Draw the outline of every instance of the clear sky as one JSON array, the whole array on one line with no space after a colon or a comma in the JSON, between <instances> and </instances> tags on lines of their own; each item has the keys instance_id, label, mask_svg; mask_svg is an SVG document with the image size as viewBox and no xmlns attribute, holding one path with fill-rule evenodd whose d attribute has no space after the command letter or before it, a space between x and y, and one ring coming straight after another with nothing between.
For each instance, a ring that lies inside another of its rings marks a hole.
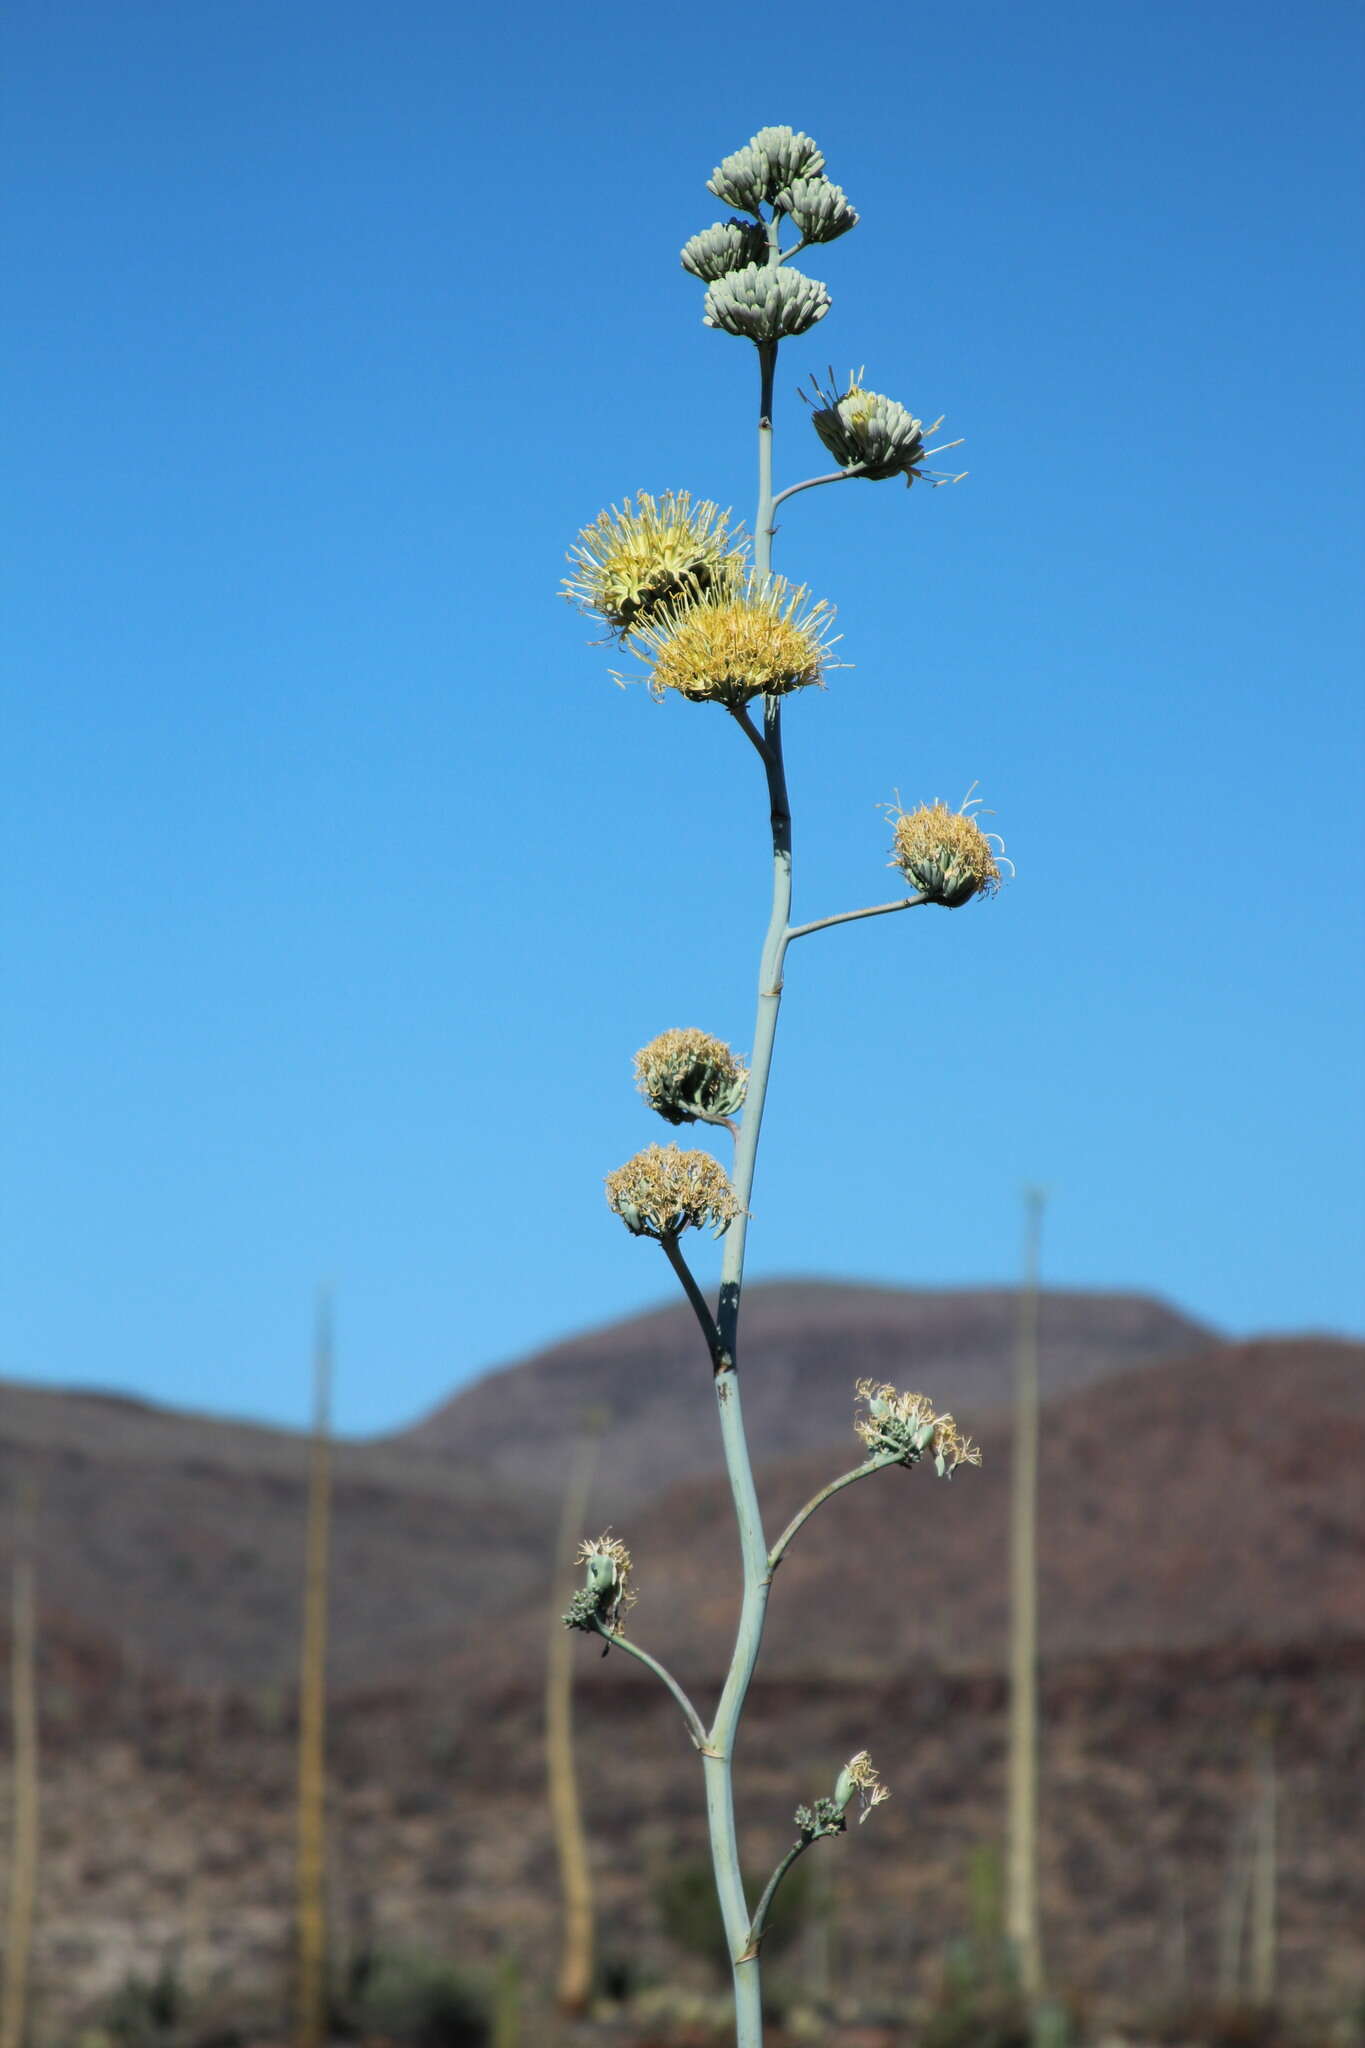
<instances>
[{"instance_id":1,"label":"clear sky","mask_svg":"<svg viewBox=\"0 0 1365 2048\"><path fill-rule=\"evenodd\" d=\"M724 714L613 687L609 653L555 593L575 530L626 492L682 486L752 517L754 350L707 328L677 248L724 211L704 188L713 164L769 121L809 129L863 223L802 263L831 287L833 312L779 362L778 484L828 466L793 390L830 361L967 437L956 490L850 483L791 504L776 562L838 605L845 668L788 716L800 917L893 894L880 801L984 792L1019 874L996 902L837 929L794 950L754 1212L751 1268L937 1285L1012 1279L1023 1181L1050 1185L1046 1272L1058 1284L1153 1289L1229 1330L1362 1327L1362 1195L1361 14L1357 5L1177 0L723 12L304 0L15 0L7 55L12 517L4 757L5 1296L0 1372L293 1421L304 1415L313 1287L337 1287L342 1425L396 1425L495 1361L669 1294L663 1258L606 1214L601 1175L664 1131L632 1093L630 1054L667 1024L700 1024L747 1050L768 872L759 766Z\"/></svg>"}]
</instances>

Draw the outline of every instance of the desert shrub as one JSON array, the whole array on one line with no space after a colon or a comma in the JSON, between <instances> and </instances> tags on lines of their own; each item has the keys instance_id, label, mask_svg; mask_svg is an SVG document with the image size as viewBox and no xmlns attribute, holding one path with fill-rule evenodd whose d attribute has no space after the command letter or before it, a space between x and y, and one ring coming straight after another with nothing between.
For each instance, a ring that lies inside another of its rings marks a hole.
<instances>
[{"instance_id":1,"label":"desert shrub","mask_svg":"<svg viewBox=\"0 0 1365 2048\"><path fill-rule=\"evenodd\" d=\"M346 2018L362 2039L372 2034L407 2048L488 2048L490 2024L485 2000L452 1965L421 1955L387 1954L365 1959L357 1971Z\"/></svg>"}]
</instances>

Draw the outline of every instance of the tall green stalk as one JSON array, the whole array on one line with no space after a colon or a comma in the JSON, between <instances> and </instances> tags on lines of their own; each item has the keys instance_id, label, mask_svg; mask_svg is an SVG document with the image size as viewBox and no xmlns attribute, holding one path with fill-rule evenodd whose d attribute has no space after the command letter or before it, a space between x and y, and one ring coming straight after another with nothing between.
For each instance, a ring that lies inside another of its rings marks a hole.
<instances>
[{"instance_id":1,"label":"tall green stalk","mask_svg":"<svg viewBox=\"0 0 1365 2048\"><path fill-rule=\"evenodd\" d=\"M821 929L932 903L953 909L999 886L996 849L966 806L956 814L940 804L892 814L892 860L908 887L896 900L793 924L792 823L781 741L783 697L822 680L831 611L772 574L775 509L798 492L837 481L930 478L922 424L904 408L851 380L848 388L813 389L813 425L840 467L774 491L773 404L779 341L806 331L830 308L825 286L788 266L799 251L846 234L859 218L823 172L824 156L807 135L769 127L715 169L708 188L740 214L695 236L682 251L683 267L707 283L704 324L755 343L759 368L758 489L751 562L728 514L674 492L600 515L572 552L568 593L646 663L652 694L721 705L762 760L771 833L771 904L759 958L756 1019L748 1071L724 1043L694 1029L665 1031L635 1057L639 1090L665 1121L727 1127L735 1140L730 1174L708 1153L653 1146L607 1177L608 1203L633 1234L658 1240L696 1316L711 1369L723 1450L738 1530L742 1587L735 1646L709 1725L660 1663L624 1636L632 1562L624 1543L609 1534L581 1545L585 1579L564 1620L621 1647L664 1681L702 1758L713 1871L732 1966L737 2048L761 2048L760 1951L770 1908L786 1872L816 1841L841 1832L856 1793L862 1819L888 1795L864 1750L838 1771L831 1793L795 1810L797 1833L752 1909L745 1895L735 1817L733 1763L740 1722L761 1644L769 1587L788 1546L820 1504L849 1484L891 1463L911 1467L928 1455L941 1475L981 1457L950 1416L887 1383L859 1382L864 1461L819 1491L768 1547L742 1415L740 1321L749 1214L789 945ZM683 1232L706 1222L725 1240L715 1312L680 1249ZM781 235L790 225L799 239L784 250Z\"/></svg>"}]
</instances>

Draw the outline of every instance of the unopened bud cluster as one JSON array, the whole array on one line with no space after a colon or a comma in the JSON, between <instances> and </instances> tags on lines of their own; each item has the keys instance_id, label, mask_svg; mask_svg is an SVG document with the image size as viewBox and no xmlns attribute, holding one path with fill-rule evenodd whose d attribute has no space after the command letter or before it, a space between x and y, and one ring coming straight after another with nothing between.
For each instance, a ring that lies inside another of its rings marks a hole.
<instances>
[{"instance_id":1,"label":"unopened bud cluster","mask_svg":"<svg viewBox=\"0 0 1365 2048\"><path fill-rule=\"evenodd\" d=\"M673 1240L689 1227L711 1226L718 1237L739 1212L739 1204L726 1172L710 1154L699 1150L683 1151L677 1146L649 1146L606 1177L607 1202L633 1234Z\"/></svg>"},{"instance_id":2,"label":"unopened bud cluster","mask_svg":"<svg viewBox=\"0 0 1365 2048\"><path fill-rule=\"evenodd\" d=\"M765 127L714 169L707 188L725 204L754 219L718 222L689 239L681 253L682 267L708 284L703 313L704 324L765 346L807 331L828 313L831 301L823 283L791 268L786 259L800 247L832 241L856 225L859 217L840 188L824 176L824 154L810 136L785 126ZM782 251L777 237L783 218L789 218L802 238L791 250Z\"/></svg>"},{"instance_id":3,"label":"unopened bud cluster","mask_svg":"<svg viewBox=\"0 0 1365 2048\"><path fill-rule=\"evenodd\" d=\"M950 908L958 908L978 896L988 896L1000 889L1002 878L998 855L1003 855L1003 843L997 835L984 832L968 806L952 812L940 800L907 813L889 805L888 812L893 828L892 866L899 868L917 892L929 902Z\"/></svg>"},{"instance_id":4,"label":"unopened bud cluster","mask_svg":"<svg viewBox=\"0 0 1365 2048\"><path fill-rule=\"evenodd\" d=\"M960 1464L981 1466L982 1453L969 1437L960 1432L951 1413L936 1414L932 1401L923 1394L898 1391L893 1385L864 1379L857 1381L855 1398L867 1408L867 1415L856 1420L854 1430L874 1456L886 1456L911 1469L928 1451L939 1477L949 1477Z\"/></svg>"},{"instance_id":5,"label":"unopened bud cluster","mask_svg":"<svg viewBox=\"0 0 1365 2048\"><path fill-rule=\"evenodd\" d=\"M634 1065L638 1090L652 1108L669 1123L676 1125L697 1120L722 1122L733 1116L743 1103L748 1076L745 1068L726 1043L693 1027L665 1031L635 1054Z\"/></svg>"}]
</instances>

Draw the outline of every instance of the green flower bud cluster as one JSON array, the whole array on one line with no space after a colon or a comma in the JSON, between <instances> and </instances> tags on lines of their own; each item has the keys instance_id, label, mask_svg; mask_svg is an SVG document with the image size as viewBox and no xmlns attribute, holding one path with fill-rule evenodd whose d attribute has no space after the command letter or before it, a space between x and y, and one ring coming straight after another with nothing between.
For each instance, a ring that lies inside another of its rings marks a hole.
<instances>
[{"instance_id":1,"label":"green flower bud cluster","mask_svg":"<svg viewBox=\"0 0 1365 2048\"><path fill-rule=\"evenodd\" d=\"M762 128L745 147L724 159L707 182L707 188L724 203L741 210L759 214L763 202L781 204L781 196L794 179L812 178L823 170L825 159L817 144L807 135L782 125Z\"/></svg>"},{"instance_id":2,"label":"green flower bud cluster","mask_svg":"<svg viewBox=\"0 0 1365 2048\"><path fill-rule=\"evenodd\" d=\"M795 270L752 264L719 278L708 287L704 304L703 323L760 344L806 332L829 312L831 302L824 284Z\"/></svg>"},{"instance_id":3,"label":"green flower bud cluster","mask_svg":"<svg viewBox=\"0 0 1365 2048\"><path fill-rule=\"evenodd\" d=\"M800 177L782 194L781 202L806 243L812 244L832 241L857 226L860 216L847 200L841 188L823 177Z\"/></svg>"},{"instance_id":4,"label":"green flower bud cluster","mask_svg":"<svg viewBox=\"0 0 1365 2048\"><path fill-rule=\"evenodd\" d=\"M691 238L680 253L682 268L709 284L728 273L765 261L768 239L762 226L732 218L729 222L717 223Z\"/></svg>"},{"instance_id":5,"label":"green flower bud cluster","mask_svg":"<svg viewBox=\"0 0 1365 2048\"><path fill-rule=\"evenodd\" d=\"M830 310L830 297L823 283L787 267L799 247L832 241L856 225L859 217L841 189L823 175L825 156L811 137L784 125L762 128L743 148L724 159L708 181L708 189L725 203L754 217L753 224L732 216L692 237L681 251L682 267L708 284L703 315L704 324L764 346L807 331ZM779 244L779 225L789 217L802 239L784 251Z\"/></svg>"}]
</instances>

